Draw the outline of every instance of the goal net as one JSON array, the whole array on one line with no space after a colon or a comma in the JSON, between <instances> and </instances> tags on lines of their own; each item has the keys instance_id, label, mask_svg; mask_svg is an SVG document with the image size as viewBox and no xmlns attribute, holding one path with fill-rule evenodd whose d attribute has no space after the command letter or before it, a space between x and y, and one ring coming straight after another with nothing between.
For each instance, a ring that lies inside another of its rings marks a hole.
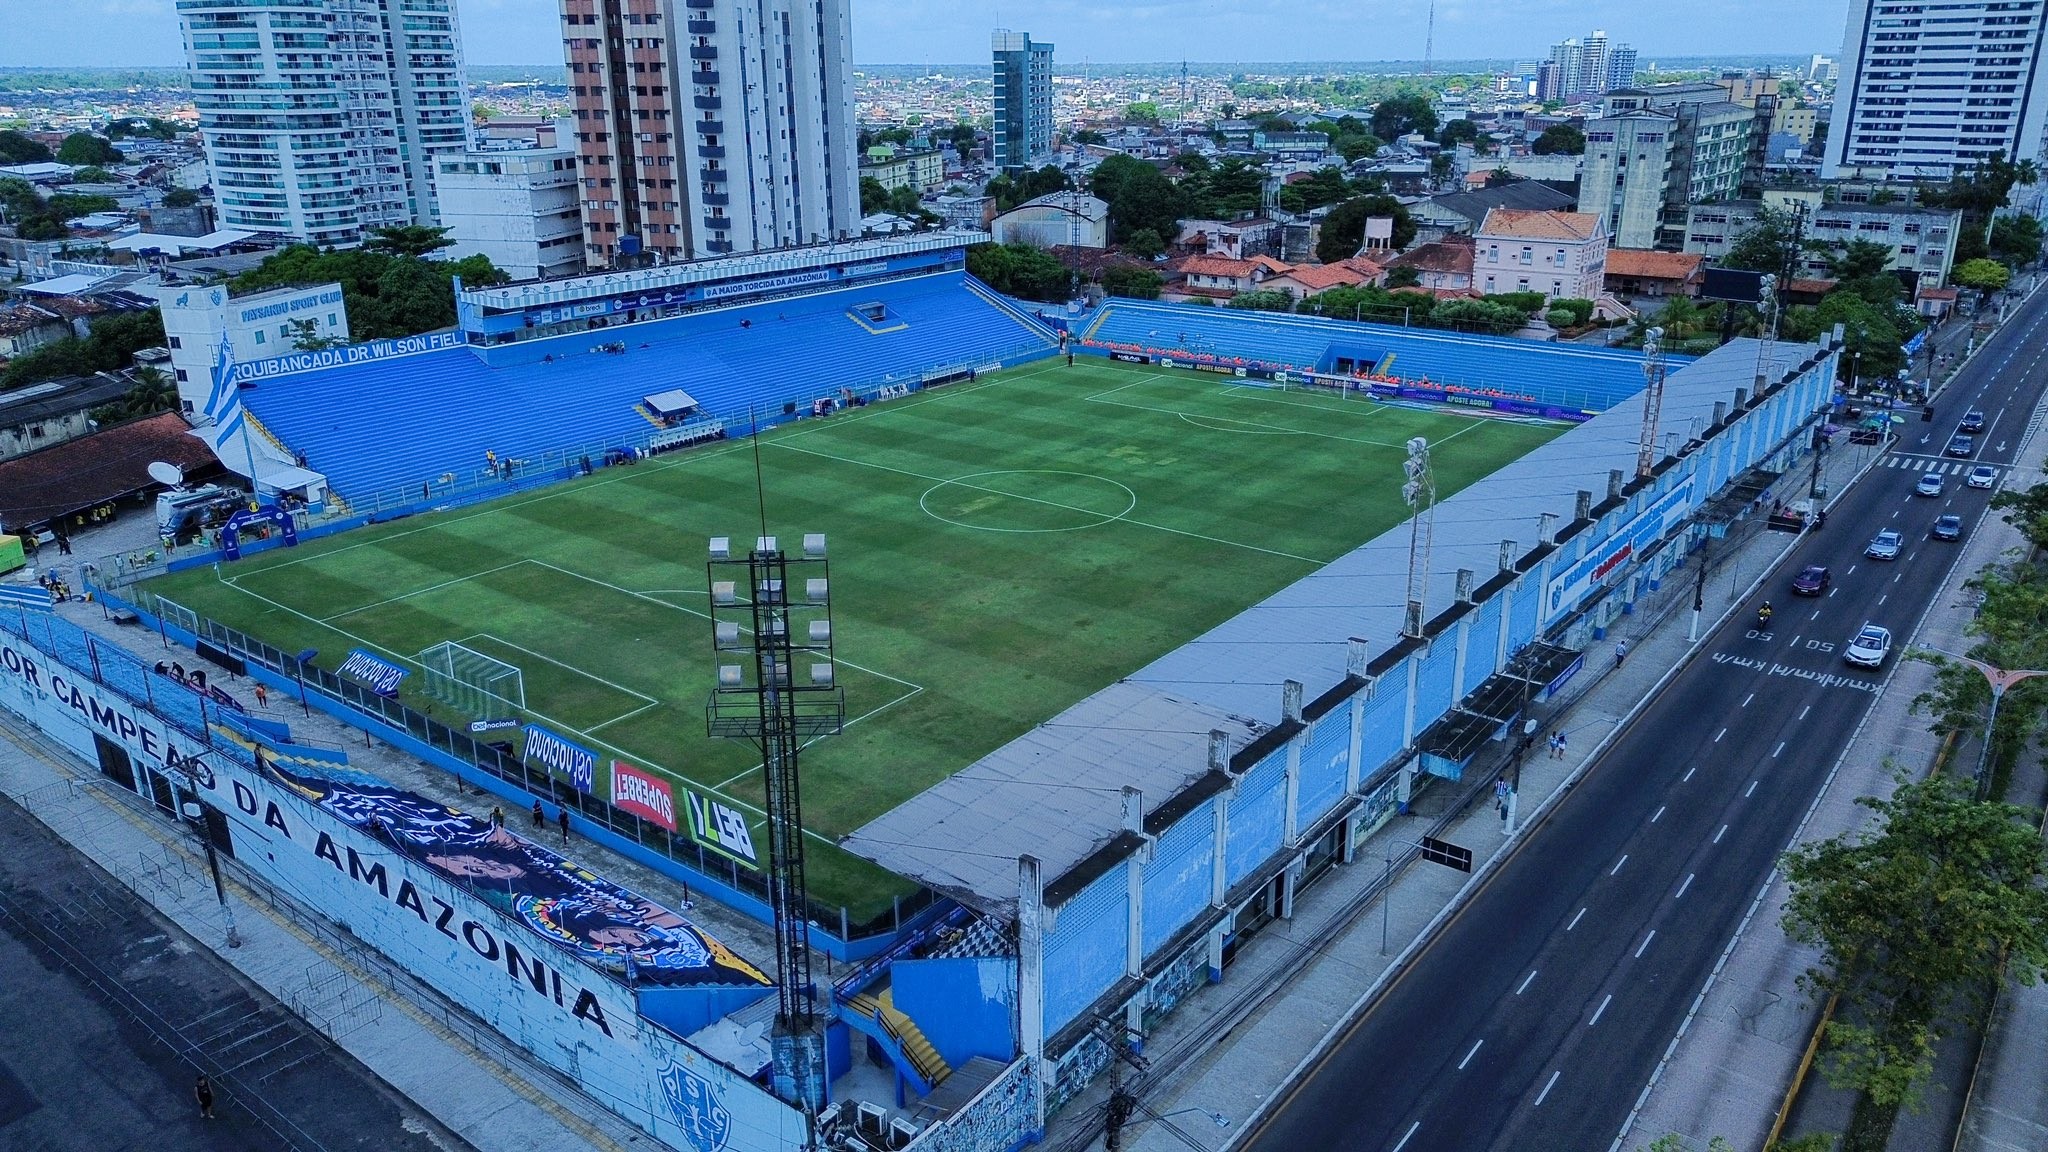
<instances>
[{"instance_id":1,"label":"goal net","mask_svg":"<svg viewBox=\"0 0 2048 1152\"><path fill-rule=\"evenodd\" d=\"M479 718L494 717L507 709L524 710L525 704L522 670L518 667L451 641L435 646L419 654L415 660L422 670L424 688L431 696Z\"/></svg>"}]
</instances>

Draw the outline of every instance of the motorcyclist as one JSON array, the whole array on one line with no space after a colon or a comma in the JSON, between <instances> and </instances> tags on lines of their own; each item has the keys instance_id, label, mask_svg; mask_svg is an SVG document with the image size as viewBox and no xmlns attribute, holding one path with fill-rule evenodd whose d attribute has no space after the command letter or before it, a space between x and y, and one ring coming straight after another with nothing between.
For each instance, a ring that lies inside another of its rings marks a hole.
<instances>
[{"instance_id":1,"label":"motorcyclist","mask_svg":"<svg viewBox=\"0 0 2048 1152\"><path fill-rule=\"evenodd\" d=\"M1767 627L1772 619L1773 610L1769 601L1765 601L1757 611L1758 627Z\"/></svg>"}]
</instances>

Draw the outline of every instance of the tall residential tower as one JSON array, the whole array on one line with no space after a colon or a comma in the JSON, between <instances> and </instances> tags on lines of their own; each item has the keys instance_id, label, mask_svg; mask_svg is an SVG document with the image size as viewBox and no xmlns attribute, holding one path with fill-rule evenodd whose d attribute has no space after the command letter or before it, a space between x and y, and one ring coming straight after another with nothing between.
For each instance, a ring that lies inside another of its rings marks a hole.
<instances>
[{"instance_id":1,"label":"tall residential tower","mask_svg":"<svg viewBox=\"0 0 2048 1152\"><path fill-rule=\"evenodd\" d=\"M994 163L1005 172L1034 166L1051 153L1053 140L1052 43L1034 42L1028 33L997 30L993 35L994 123Z\"/></svg>"},{"instance_id":2,"label":"tall residential tower","mask_svg":"<svg viewBox=\"0 0 2048 1152\"><path fill-rule=\"evenodd\" d=\"M180 0L177 6L201 134L222 224L324 245L352 245L379 226L435 223L434 156L467 146L469 117L454 0Z\"/></svg>"},{"instance_id":3,"label":"tall residential tower","mask_svg":"<svg viewBox=\"0 0 2048 1152\"><path fill-rule=\"evenodd\" d=\"M2044 122L2048 122L2048 85L2044 85L2043 14L2039 0L1950 0L1935 6L1916 0L1852 0L1822 174L1824 178L1943 179L1999 151L2014 160L2042 160Z\"/></svg>"},{"instance_id":4,"label":"tall residential tower","mask_svg":"<svg viewBox=\"0 0 2048 1152\"><path fill-rule=\"evenodd\" d=\"M858 147L852 96L848 0L560 0L578 156L586 260L593 268L757 251L850 238L859 230Z\"/></svg>"}]
</instances>

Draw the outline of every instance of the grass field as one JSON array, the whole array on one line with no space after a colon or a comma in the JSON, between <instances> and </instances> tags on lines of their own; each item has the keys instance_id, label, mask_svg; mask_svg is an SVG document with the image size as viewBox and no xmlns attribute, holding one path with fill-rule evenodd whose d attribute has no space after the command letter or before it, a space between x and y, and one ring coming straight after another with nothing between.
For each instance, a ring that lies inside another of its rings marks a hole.
<instances>
[{"instance_id":1,"label":"grass field","mask_svg":"<svg viewBox=\"0 0 2048 1152\"><path fill-rule=\"evenodd\" d=\"M761 453L769 528L794 548L806 530L830 534L836 645L851 718L845 733L810 747L802 762L813 896L863 916L887 905L903 883L831 845L834 839L1405 518L1398 494L1406 438L1429 437L1441 494L1464 486L1560 433L1562 427L1376 405L1368 400L1251 387L1226 379L1088 360L1036 365L765 434ZM528 719L759 811L761 774L745 746L705 736L703 708L713 675L704 560L709 535L750 542L758 526L753 445L742 440L660 459L497 502L375 526L230 565L157 579L147 589L287 650L319 648L327 668L356 645L402 661L452 639L523 669Z\"/></svg>"}]
</instances>

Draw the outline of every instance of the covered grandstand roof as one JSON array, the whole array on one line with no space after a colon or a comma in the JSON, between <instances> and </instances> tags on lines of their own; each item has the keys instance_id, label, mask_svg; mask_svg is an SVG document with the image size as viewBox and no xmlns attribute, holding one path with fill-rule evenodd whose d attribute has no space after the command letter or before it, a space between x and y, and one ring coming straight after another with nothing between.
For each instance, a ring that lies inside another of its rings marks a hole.
<instances>
[{"instance_id":1,"label":"covered grandstand roof","mask_svg":"<svg viewBox=\"0 0 2048 1152\"><path fill-rule=\"evenodd\" d=\"M1236 750L1281 724L1283 681L1299 680L1311 701L1346 679L1349 637L1364 637L1374 657L1388 650L1402 634L1410 531L1404 523L1064 712L854 832L843 845L889 869L984 910L1014 915L1018 885L1016 855L1026 850L1040 859L1049 886L1127 833L1121 788L1136 787L1149 816L1210 777L1206 732L1223 728ZM1503 540L1512 540L1517 558L1538 547L1539 517L1549 513L1570 524L1581 489L1605 496L1611 470L1634 471L1642 416L1639 394L1438 504L1426 614L1431 618L1453 606L1457 570L1470 569L1482 583L1496 574ZM1715 405L1754 385L1759 352L1757 341L1739 340L1671 373L1662 405L1664 428L1701 434L1713 422ZM1774 379L1820 352L1816 345L1777 343Z\"/></svg>"}]
</instances>

